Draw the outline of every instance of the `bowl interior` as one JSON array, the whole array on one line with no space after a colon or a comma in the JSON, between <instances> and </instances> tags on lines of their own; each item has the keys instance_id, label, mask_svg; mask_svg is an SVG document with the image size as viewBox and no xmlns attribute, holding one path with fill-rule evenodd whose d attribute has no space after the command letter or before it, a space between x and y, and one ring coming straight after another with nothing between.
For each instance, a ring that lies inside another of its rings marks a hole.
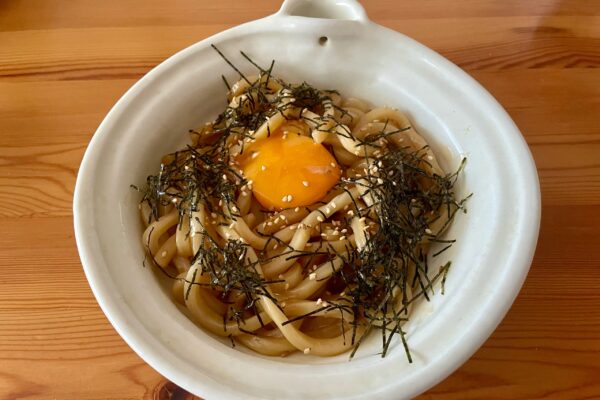
<instances>
[{"instance_id":1,"label":"bowl interior","mask_svg":"<svg viewBox=\"0 0 600 400\"><path fill-rule=\"evenodd\" d=\"M450 250L430 261L433 273L448 260L453 260L443 297L437 289L432 301L419 303L408 326L408 341L415 363L408 365L402 345L396 341L386 359L380 358L381 340L373 334L350 363L347 355L329 358L294 356L283 358L263 357L209 335L190 320L170 296L170 283L149 265L143 266L142 230L137 205L140 196L129 186L143 184L147 175L157 171L162 155L180 148L187 140L187 131L215 117L226 105L222 74L232 83L238 77L205 41L169 59L130 90L101 125L89 149L79 177L76 204L79 250L94 292L115 328L140 355L161 373L195 393L216 398L354 398L378 392L385 399L386 390L406 384L406 393L415 393L442 378L471 354L499 322L523 281L532 251L531 216L526 216L526 207L535 208L539 201L532 190L531 160L515 126L491 97L462 72L432 52L409 39L372 25L346 21L355 30L339 29L338 20L316 26L290 17L287 24L275 25L259 21L210 39L246 74L256 71L238 54L241 49L265 67L275 58L274 75L292 82L306 81L322 89L338 89L343 96L365 98L374 105L388 105L406 112L419 132L427 139L447 171L454 171L463 156L469 160L457 186L460 198L472 193L467 214L459 214L445 236L459 240ZM302 374L315 384L298 386L298 374ZM324 46L318 43L320 36L329 37Z\"/></svg>"}]
</instances>

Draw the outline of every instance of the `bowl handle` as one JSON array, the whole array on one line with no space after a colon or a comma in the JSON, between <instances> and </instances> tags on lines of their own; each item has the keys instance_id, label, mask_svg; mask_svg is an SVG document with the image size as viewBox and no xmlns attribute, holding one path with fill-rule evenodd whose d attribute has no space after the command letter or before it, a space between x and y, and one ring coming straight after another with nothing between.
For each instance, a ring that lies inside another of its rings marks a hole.
<instances>
[{"instance_id":1,"label":"bowl handle","mask_svg":"<svg viewBox=\"0 0 600 400\"><path fill-rule=\"evenodd\" d=\"M356 0L285 0L277 14L281 16L295 16L313 18L343 20L349 20L363 22L367 22L368 18L364 9L360 3Z\"/></svg>"}]
</instances>

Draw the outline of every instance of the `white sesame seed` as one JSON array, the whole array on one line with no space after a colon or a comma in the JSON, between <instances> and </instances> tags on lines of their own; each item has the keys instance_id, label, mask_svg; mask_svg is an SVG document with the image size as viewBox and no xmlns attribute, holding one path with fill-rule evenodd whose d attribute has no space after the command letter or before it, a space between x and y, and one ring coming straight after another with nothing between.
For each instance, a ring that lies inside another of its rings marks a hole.
<instances>
[{"instance_id":1,"label":"white sesame seed","mask_svg":"<svg viewBox=\"0 0 600 400\"><path fill-rule=\"evenodd\" d=\"M266 226L272 226L273 224L273 223L269 221L270 222L265 223L268 225Z\"/></svg>"},{"instance_id":2,"label":"white sesame seed","mask_svg":"<svg viewBox=\"0 0 600 400\"><path fill-rule=\"evenodd\" d=\"M262 171L264 171L268 168L264 165L262 165L261 168Z\"/></svg>"},{"instance_id":3,"label":"white sesame seed","mask_svg":"<svg viewBox=\"0 0 600 400\"><path fill-rule=\"evenodd\" d=\"M258 152L254 152L251 157L252 159L256 159L254 158L258 157L259 153Z\"/></svg>"},{"instance_id":4,"label":"white sesame seed","mask_svg":"<svg viewBox=\"0 0 600 400\"><path fill-rule=\"evenodd\" d=\"M316 280L316 273L314 272L310 274L309 275L309 280Z\"/></svg>"},{"instance_id":5,"label":"white sesame seed","mask_svg":"<svg viewBox=\"0 0 600 400\"><path fill-rule=\"evenodd\" d=\"M325 209L325 213L328 214L330 214L331 210L329 207L326 207Z\"/></svg>"},{"instance_id":6,"label":"white sesame seed","mask_svg":"<svg viewBox=\"0 0 600 400\"><path fill-rule=\"evenodd\" d=\"M428 234L432 234L432 233L431 229L427 228L426 230L425 228L425 232Z\"/></svg>"},{"instance_id":7,"label":"white sesame seed","mask_svg":"<svg viewBox=\"0 0 600 400\"><path fill-rule=\"evenodd\" d=\"M319 305L323 302L321 298L318 298L316 302L317 305Z\"/></svg>"},{"instance_id":8,"label":"white sesame seed","mask_svg":"<svg viewBox=\"0 0 600 400\"><path fill-rule=\"evenodd\" d=\"M161 257L165 257L167 255L167 251L163 251L161 254Z\"/></svg>"},{"instance_id":9,"label":"white sesame seed","mask_svg":"<svg viewBox=\"0 0 600 400\"><path fill-rule=\"evenodd\" d=\"M332 232L332 235L336 236L340 234L339 231L335 230Z\"/></svg>"},{"instance_id":10,"label":"white sesame seed","mask_svg":"<svg viewBox=\"0 0 600 400\"><path fill-rule=\"evenodd\" d=\"M294 210L294 212L299 212L300 211L300 207L296 207Z\"/></svg>"},{"instance_id":11,"label":"white sesame seed","mask_svg":"<svg viewBox=\"0 0 600 400\"><path fill-rule=\"evenodd\" d=\"M229 226L230 229L234 227L235 226L235 222L232 222Z\"/></svg>"},{"instance_id":12,"label":"white sesame seed","mask_svg":"<svg viewBox=\"0 0 600 400\"><path fill-rule=\"evenodd\" d=\"M174 198L170 201L173 203L177 203L178 199L176 198Z\"/></svg>"},{"instance_id":13,"label":"white sesame seed","mask_svg":"<svg viewBox=\"0 0 600 400\"><path fill-rule=\"evenodd\" d=\"M277 243L273 246L273 250L276 250L279 246Z\"/></svg>"},{"instance_id":14,"label":"white sesame seed","mask_svg":"<svg viewBox=\"0 0 600 400\"><path fill-rule=\"evenodd\" d=\"M320 214L319 216L318 214L317 219L319 222L323 222L324 220L324 219Z\"/></svg>"},{"instance_id":15,"label":"white sesame seed","mask_svg":"<svg viewBox=\"0 0 600 400\"><path fill-rule=\"evenodd\" d=\"M352 216L354 215L354 211L353 210L349 210L347 213L347 215Z\"/></svg>"},{"instance_id":16,"label":"white sesame seed","mask_svg":"<svg viewBox=\"0 0 600 400\"><path fill-rule=\"evenodd\" d=\"M379 178L377 179L377 183L381 185L381 183L382 185L384 181L382 180L384 179Z\"/></svg>"},{"instance_id":17,"label":"white sesame seed","mask_svg":"<svg viewBox=\"0 0 600 400\"><path fill-rule=\"evenodd\" d=\"M428 160L433 160L433 156L429 155L427 157Z\"/></svg>"},{"instance_id":18,"label":"white sesame seed","mask_svg":"<svg viewBox=\"0 0 600 400\"><path fill-rule=\"evenodd\" d=\"M223 202L221 198L218 203L219 206L222 206L223 204Z\"/></svg>"},{"instance_id":19,"label":"white sesame seed","mask_svg":"<svg viewBox=\"0 0 600 400\"><path fill-rule=\"evenodd\" d=\"M227 180L227 175L225 174L222 175L223 180Z\"/></svg>"},{"instance_id":20,"label":"white sesame seed","mask_svg":"<svg viewBox=\"0 0 600 400\"><path fill-rule=\"evenodd\" d=\"M341 230L341 233L347 233L348 230L345 228Z\"/></svg>"},{"instance_id":21,"label":"white sesame seed","mask_svg":"<svg viewBox=\"0 0 600 400\"><path fill-rule=\"evenodd\" d=\"M290 193L287 197L287 202L291 202L293 198L291 194Z\"/></svg>"},{"instance_id":22,"label":"white sesame seed","mask_svg":"<svg viewBox=\"0 0 600 400\"><path fill-rule=\"evenodd\" d=\"M184 166L184 170L189 170L189 166L185 165L187 166Z\"/></svg>"},{"instance_id":23,"label":"white sesame seed","mask_svg":"<svg viewBox=\"0 0 600 400\"><path fill-rule=\"evenodd\" d=\"M302 181L302 184L306 187L310 186L309 185L309 182L307 181Z\"/></svg>"},{"instance_id":24,"label":"white sesame seed","mask_svg":"<svg viewBox=\"0 0 600 400\"><path fill-rule=\"evenodd\" d=\"M292 231L298 229L296 228L298 227L293 225L289 227L290 231L291 229Z\"/></svg>"},{"instance_id":25,"label":"white sesame seed","mask_svg":"<svg viewBox=\"0 0 600 400\"><path fill-rule=\"evenodd\" d=\"M346 239L346 237L347 236L343 235L341 236L340 236L339 240L341 241Z\"/></svg>"},{"instance_id":26,"label":"white sesame seed","mask_svg":"<svg viewBox=\"0 0 600 400\"><path fill-rule=\"evenodd\" d=\"M308 346L307 349L306 347L303 351L304 354L309 354L311 350Z\"/></svg>"},{"instance_id":27,"label":"white sesame seed","mask_svg":"<svg viewBox=\"0 0 600 400\"><path fill-rule=\"evenodd\" d=\"M242 190L241 195L244 197L248 196L248 192L244 191L243 192Z\"/></svg>"},{"instance_id":28,"label":"white sesame seed","mask_svg":"<svg viewBox=\"0 0 600 400\"><path fill-rule=\"evenodd\" d=\"M217 218L217 214L213 212L211 214L212 219L213 218Z\"/></svg>"},{"instance_id":29,"label":"white sesame seed","mask_svg":"<svg viewBox=\"0 0 600 400\"><path fill-rule=\"evenodd\" d=\"M331 167L334 167L335 169L336 165L334 162L332 162L330 163Z\"/></svg>"},{"instance_id":30,"label":"white sesame seed","mask_svg":"<svg viewBox=\"0 0 600 400\"><path fill-rule=\"evenodd\" d=\"M290 285L289 283L286 283L284 287L286 290L289 289Z\"/></svg>"},{"instance_id":31,"label":"white sesame seed","mask_svg":"<svg viewBox=\"0 0 600 400\"><path fill-rule=\"evenodd\" d=\"M320 236L323 237L327 237L327 234L323 233L321 233Z\"/></svg>"},{"instance_id":32,"label":"white sesame seed","mask_svg":"<svg viewBox=\"0 0 600 400\"><path fill-rule=\"evenodd\" d=\"M287 202L287 195L284 195L281 200L283 202Z\"/></svg>"}]
</instances>

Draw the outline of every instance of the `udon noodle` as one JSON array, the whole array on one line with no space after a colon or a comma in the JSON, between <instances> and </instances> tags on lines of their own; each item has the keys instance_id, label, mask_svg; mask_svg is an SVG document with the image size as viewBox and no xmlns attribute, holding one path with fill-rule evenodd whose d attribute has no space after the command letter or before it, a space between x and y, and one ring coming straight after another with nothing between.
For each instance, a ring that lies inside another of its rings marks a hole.
<instances>
[{"instance_id":1,"label":"udon noodle","mask_svg":"<svg viewBox=\"0 0 600 400\"><path fill-rule=\"evenodd\" d=\"M319 356L331 356L357 348L364 336L374 329L382 331L384 354L395 335L405 341L402 325L409 319L414 299L432 294L434 281L446 275L449 264L441 266L435 276L429 271L427 254L431 243L442 240L438 237L463 204L454 200L453 187L457 174L445 174L430 147L402 111L387 107L373 107L365 100L343 97L335 91L318 90L307 84L289 84L272 76L270 70L261 70L258 76L245 76L229 87L227 109L216 119L191 132L191 146L163 157L159 173L148 178L140 208L145 228L142 241L155 265L172 278L173 299L186 307L192 320L212 334L229 338L263 355L285 355L296 351ZM291 195L281 198L289 207L269 207L256 198L255 182L245 176L244 165L269 139L303 136L322 146L335 158L339 173L333 186L319 199L309 204L295 205Z\"/></svg>"}]
</instances>

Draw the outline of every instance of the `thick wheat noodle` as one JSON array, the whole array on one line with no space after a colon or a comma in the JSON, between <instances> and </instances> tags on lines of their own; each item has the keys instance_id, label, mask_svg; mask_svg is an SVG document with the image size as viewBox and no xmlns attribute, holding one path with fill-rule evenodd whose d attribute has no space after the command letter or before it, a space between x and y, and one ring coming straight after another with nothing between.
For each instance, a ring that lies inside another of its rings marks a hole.
<instances>
[{"instance_id":1,"label":"thick wheat noodle","mask_svg":"<svg viewBox=\"0 0 600 400\"><path fill-rule=\"evenodd\" d=\"M176 230L176 247L178 255L184 257L192 257L194 253L190 233L190 218L182 218L181 221Z\"/></svg>"},{"instance_id":2,"label":"thick wheat noodle","mask_svg":"<svg viewBox=\"0 0 600 400\"><path fill-rule=\"evenodd\" d=\"M290 290L296 287L303 279L304 268L298 263L294 263L288 270L281 274L276 279L284 281L280 283L274 283L271 287L273 292L277 293L278 297L284 295Z\"/></svg>"},{"instance_id":3,"label":"thick wheat noodle","mask_svg":"<svg viewBox=\"0 0 600 400\"><path fill-rule=\"evenodd\" d=\"M331 222L336 215L359 211L376 203L376 199L362 185L350 185L344 191L330 192L320 204L268 213L254 199L250 185L237 194L235 209L241 217L227 217L228 209L223 206L223 213L215 217L201 204L187 214L180 215L177 206L160 206L157 220L148 203L140 203L140 213L146 227L141 240L158 265L166 270L173 265L177 277L173 284L173 297L186 306L193 320L215 335L235 337L238 342L257 352L267 355L283 355L297 350L319 356L329 356L342 353L353 346L351 331L358 338L365 330L367 325L353 320L353 314L338 308L328 308L328 302L319 298L330 280L344 265L349 252L363 250L368 244L367 225L364 218L348 217L349 227L342 235ZM426 142L415 130L406 116L397 110L385 107L372 109L365 101L353 98L344 99L335 93L330 93L320 114L310 110L285 107L272 115L243 143L245 152L280 128L284 135L295 134L311 136L315 142L329 145L337 160L347 169L347 176L363 175L373 167L370 157L382 146L390 144L416 151L423 151L431 172L442 175L442 171ZM255 308L247 311L241 321L226 318L229 308L245 304L245 294L238 289L230 291L224 299L223 293L211 288L210 274L203 272L201 257L193 257L202 249L214 245L223 246L229 239L247 244L246 261L252 264L262 278L275 281L266 286L266 293L258 296ZM249 91L254 81L266 78L254 76L235 82L229 96L230 107L236 107L251 102L259 94ZM291 105L291 92L274 79L268 82L268 99L281 98L282 105ZM401 310L406 300L412 297L409 287L404 294L398 286L393 292L395 311ZM449 216L442 209L442 216L429 225L434 233L440 233L445 227ZM305 265L295 256L327 251L329 259L309 259ZM232 136L226 140L234 156L242 151L241 143ZM378 146L365 144L365 140L383 132L385 140L375 138ZM301 317L312 312L310 320L289 322L291 318ZM350 304L350 300L339 296L328 301ZM257 252L270 255L270 260L259 262ZM367 214L370 219L378 217L370 209ZM410 315L412 304L403 311Z\"/></svg>"},{"instance_id":4,"label":"thick wheat noodle","mask_svg":"<svg viewBox=\"0 0 600 400\"><path fill-rule=\"evenodd\" d=\"M242 334L235 337L237 340L247 347L261 354L272 356L276 356L289 353L298 349L284 337L269 337L258 335Z\"/></svg>"},{"instance_id":5,"label":"thick wheat noodle","mask_svg":"<svg viewBox=\"0 0 600 400\"><path fill-rule=\"evenodd\" d=\"M288 320L284 312L275 305L271 299L263 296L261 300L262 307L268 312L269 316L281 331L285 337L292 345L298 349L304 349L305 352L320 356L331 356L345 352L355 345L351 342L350 338L343 334L333 338L318 338L310 336L304 333L290 324L284 325ZM365 328L361 325L357 325L356 330L358 335L361 335Z\"/></svg>"},{"instance_id":6,"label":"thick wheat noodle","mask_svg":"<svg viewBox=\"0 0 600 400\"><path fill-rule=\"evenodd\" d=\"M354 236L350 235L347 239L340 240L337 235L333 235L334 239L325 243L326 244L313 242L309 243L305 246L305 250L312 251L317 251L332 250L336 253L341 253L347 251L348 248L352 248L356 245Z\"/></svg>"},{"instance_id":7,"label":"thick wheat noodle","mask_svg":"<svg viewBox=\"0 0 600 400\"><path fill-rule=\"evenodd\" d=\"M198 266L192 266L189 271L186 277L186 284L184 285L185 299L185 303L195 321L206 329L215 334L221 336L237 335L241 334L240 327L245 330L251 332L257 330L270 321L269 313L263 312L260 313L260 317L256 315L246 319L242 325L239 325L235 322L228 322L224 323L222 314L215 312L212 308L208 306L206 298L211 295L206 293L206 289L197 284L208 284L209 280L207 275L202 275L197 272Z\"/></svg>"}]
</instances>

